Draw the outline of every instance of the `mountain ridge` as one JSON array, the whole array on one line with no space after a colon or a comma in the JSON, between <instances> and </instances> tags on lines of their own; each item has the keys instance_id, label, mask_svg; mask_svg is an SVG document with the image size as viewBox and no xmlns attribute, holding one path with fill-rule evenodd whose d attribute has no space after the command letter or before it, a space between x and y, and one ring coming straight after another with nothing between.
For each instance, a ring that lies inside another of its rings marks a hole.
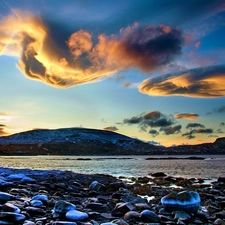
<instances>
[{"instance_id":1,"label":"mountain ridge","mask_svg":"<svg viewBox=\"0 0 225 225\"><path fill-rule=\"evenodd\" d=\"M205 143L197 145L183 145L170 147L158 146L114 132L110 131L86 128L82 128L77 128L44 129L38 129L19 133L8 136L0 137L0 155L168 155L187 154L185 155L194 154L225 154L225 137L218 138L212 143Z\"/></svg>"}]
</instances>

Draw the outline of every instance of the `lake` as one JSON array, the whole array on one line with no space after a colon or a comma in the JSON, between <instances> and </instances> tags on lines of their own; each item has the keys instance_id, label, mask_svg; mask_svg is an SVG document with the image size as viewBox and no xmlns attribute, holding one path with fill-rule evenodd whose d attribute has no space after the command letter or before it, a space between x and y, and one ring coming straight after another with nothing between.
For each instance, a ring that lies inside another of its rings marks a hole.
<instances>
[{"instance_id":1,"label":"lake","mask_svg":"<svg viewBox=\"0 0 225 225\"><path fill-rule=\"evenodd\" d=\"M171 176L180 176L188 178L195 178L214 179L220 176L225 176L225 155L202 155L206 160L173 159L145 160L149 157L153 158L167 158L173 156L0 156L0 167L11 168L25 168L47 170L51 170L55 169L60 170L69 170L77 173L92 174L109 174L117 177L121 176L128 177L140 177L147 176L152 173L159 172L163 172ZM174 156L172 157L184 158L191 157L189 156Z\"/></svg>"}]
</instances>

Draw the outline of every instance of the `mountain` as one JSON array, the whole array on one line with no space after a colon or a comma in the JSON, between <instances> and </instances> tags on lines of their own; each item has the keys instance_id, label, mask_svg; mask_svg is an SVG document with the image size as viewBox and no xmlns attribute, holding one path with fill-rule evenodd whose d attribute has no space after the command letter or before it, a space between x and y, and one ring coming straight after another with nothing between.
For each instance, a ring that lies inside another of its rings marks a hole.
<instances>
[{"instance_id":1,"label":"mountain","mask_svg":"<svg viewBox=\"0 0 225 225\"><path fill-rule=\"evenodd\" d=\"M100 130L83 128L64 128L52 130L42 129L28 131L3 137L0 137L0 155L116 155L149 154L157 154L158 147L155 146L114 132L104 130Z\"/></svg>"},{"instance_id":2,"label":"mountain","mask_svg":"<svg viewBox=\"0 0 225 225\"><path fill-rule=\"evenodd\" d=\"M173 155L182 154L186 155L191 154L225 154L225 138L219 138L213 143L207 143L196 145L183 145L170 147L156 146L146 142L113 132L104 130L81 128L64 128L51 130L45 129L41 129L23 132L4 137L0 137L0 155Z\"/></svg>"}]
</instances>

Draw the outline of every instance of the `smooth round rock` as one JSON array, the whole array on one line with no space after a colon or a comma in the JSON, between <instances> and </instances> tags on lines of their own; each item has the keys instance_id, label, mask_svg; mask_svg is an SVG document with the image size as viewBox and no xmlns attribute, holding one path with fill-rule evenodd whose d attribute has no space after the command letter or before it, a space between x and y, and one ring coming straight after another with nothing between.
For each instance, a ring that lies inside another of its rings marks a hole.
<instances>
[{"instance_id":1,"label":"smooth round rock","mask_svg":"<svg viewBox=\"0 0 225 225\"><path fill-rule=\"evenodd\" d=\"M147 209L143 211L142 210L140 217L141 220L145 222L150 222L157 223L159 222L159 218L158 215L153 212L153 211Z\"/></svg>"},{"instance_id":2,"label":"smooth round rock","mask_svg":"<svg viewBox=\"0 0 225 225\"><path fill-rule=\"evenodd\" d=\"M46 204L47 202L48 204L48 197L49 196L45 195L41 194L43 195L36 195L33 197L32 197L31 201L36 200L42 201L42 202Z\"/></svg>"},{"instance_id":3,"label":"smooth round rock","mask_svg":"<svg viewBox=\"0 0 225 225\"><path fill-rule=\"evenodd\" d=\"M7 202L8 201L17 199L15 198L17 197L10 194L4 192L0 192L0 204L3 204Z\"/></svg>"},{"instance_id":4,"label":"smooth round rock","mask_svg":"<svg viewBox=\"0 0 225 225\"><path fill-rule=\"evenodd\" d=\"M93 181L90 185L89 188L90 190L97 191L97 192L100 191L105 191L106 189L105 185L102 184L97 181Z\"/></svg>"},{"instance_id":5,"label":"smooth round rock","mask_svg":"<svg viewBox=\"0 0 225 225\"><path fill-rule=\"evenodd\" d=\"M51 225L77 225L77 223L75 222L61 221L54 221L56 222L52 222Z\"/></svg>"},{"instance_id":6,"label":"smooth round rock","mask_svg":"<svg viewBox=\"0 0 225 225\"><path fill-rule=\"evenodd\" d=\"M66 213L66 218L73 221L80 221L84 220L88 218L88 214L77 210L71 210Z\"/></svg>"},{"instance_id":7,"label":"smooth round rock","mask_svg":"<svg viewBox=\"0 0 225 225\"><path fill-rule=\"evenodd\" d=\"M73 204L69 202L62 200L60 200L56 202L54 207L53 211L57 213L61 213L63 214L68 212L69 211L76 210L76 206Z\"/></svg>"},{"instance_id":8,"label":"smooth round rock","mask_svg":"<svg viewBox=\"0 0 225 225\"><path fill-rule=\"evenodd\" d=\"M200 204L201 199L198 193L194 191L181 191L183 192L176 193L172 193L168 195L161 198L161 202L163 206L164 205L166 210L169 211L184 211L188 213L195 213L198 211Z\"/></svg>"},{"instance_id":9,"label":"smooth round rock","mask_svg":"<svg viewBox=\"0 0 225 225\"><path fill-rule=\"evenodd\" d=\"M12 222L19 222L24 221L26 217L24 216L26 215L16 213L8 212L0 212L0 220L2 220Z\"/></svg>"},{"instance_id":10,"label":"smooth round rock","mask_svg":"<svg viewBox=\"0 0 225 225\"><path fill-rule=\"evenodd\" d=\"M31 203L31 206L36 207L43 207L43 202L39 200L33 200L29 203Z\"/></svg>"},{"instance_id":11,"label":"smooth round rock","mask_svg":"<svg viewBox=\"0 0 225 225\"><path fill-rule=\"evenodd\" d=\"M18 207L10 203L5 203L2 208L2 209L3 212L7 212L20 213L21 211Z\"/></svg>"}]
</instances>

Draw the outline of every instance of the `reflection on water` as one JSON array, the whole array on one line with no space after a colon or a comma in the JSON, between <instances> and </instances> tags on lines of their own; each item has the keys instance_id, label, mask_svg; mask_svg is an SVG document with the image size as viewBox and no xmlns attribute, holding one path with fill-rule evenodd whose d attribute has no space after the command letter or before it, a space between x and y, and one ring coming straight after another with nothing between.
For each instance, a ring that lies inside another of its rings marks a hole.
<instances>
[{"instance_id":1,"label":"reflection on water","mask_svg":"<svg viewBox=\"0 0 225 225\"><path fill-rule=\"evenodd\" d=\"M83 156L85 157L77 156L17 156L13 157L5 156L0 157L0 167L42 169L49 169L70 170L79 173L92 174L96 173L103 174L109 174L114 176L137 177L146 176L152 173L159 172L163 172L172 176L180 176L190 178L192 177L209 179L216 178L220 176L225 176L225 155L211 155L209 156L201 156L207 158L204 160L172 159L156 160L144 160L150 156L121 156L116 157L100 156L91 157ZM151 156L151 158L167 157L169 156ZM178 157L183 158L186 156L175 156Z\"/></svg>"}]
</instances>

